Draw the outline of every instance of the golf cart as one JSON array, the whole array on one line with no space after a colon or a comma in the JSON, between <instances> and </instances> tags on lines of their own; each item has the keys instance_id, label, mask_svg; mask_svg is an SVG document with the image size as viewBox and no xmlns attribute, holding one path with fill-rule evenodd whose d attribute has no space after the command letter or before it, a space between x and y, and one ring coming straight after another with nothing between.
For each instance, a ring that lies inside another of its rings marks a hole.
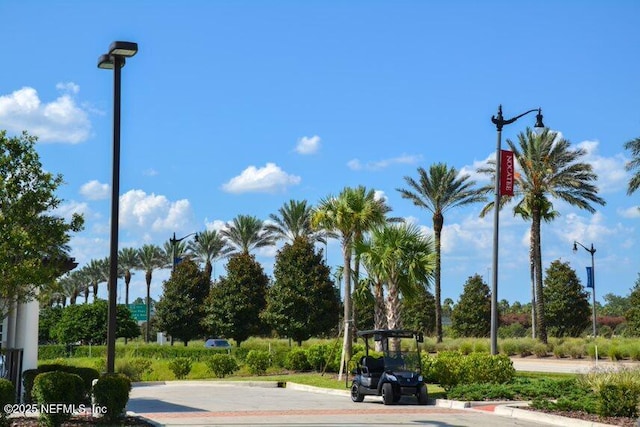
<instances>
[{"instance_id":1,"label":"golf cart","mask_svg":"<svg viewBox=\"0 0 640 427\"><path fill-rule=\"evenodd\" d=\"M385 405L398 402L403 395L415 396L420 404L427 404L428 400L427 390L421 370L420 348L419 343L423 342L422 334L407 330L378 330L358 331L357 336L365 339L365 355L356 361L356 369L351 372L355 375L351 387L351 399L355 402L362 402L367 395L382 396ZM416 351L400 351L400 341L403 337L415 339ZM379 342L382 349L382 357L375 357L369 354L369 341L372 337L374 342Z\"/></svg>"}]
</instances>

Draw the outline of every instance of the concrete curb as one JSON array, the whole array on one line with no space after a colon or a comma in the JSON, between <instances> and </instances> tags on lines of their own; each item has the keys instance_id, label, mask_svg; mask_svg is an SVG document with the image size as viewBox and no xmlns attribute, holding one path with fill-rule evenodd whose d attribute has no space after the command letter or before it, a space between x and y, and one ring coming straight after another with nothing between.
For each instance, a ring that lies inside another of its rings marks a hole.
<instances>
[{"instance_id":1,"label":"concrete curb","mask_svg":"<svg viewBox=\"0 0 640 427\"><path fill-rule=\"evenodd\" d=\"M470 408L471 406L471 402L465 401L461 401L442 399L435 399L435 406L453 409L463 409Z\"/></svg>"},{"instance_id":2,"label":"concrete curb","mask_svg":"<svg viewBox=\"0 0 640 427\"><path fill-rule=\"evenodd\" d=\"M296 382L286 382L286 388L289 388L295 390L311 392L323 394L337 395L344 396L350 396L350 390L345 390L329 389L313 386L295 383Z\"/></svg>"},{"instance_id":3,"label":"concrete curb","mask_svg":"<svg viewBox=\"0 0 640 427\"><path fill-rule=\"evenodd\" d=\"M556 415L542 413L540 412L517 408L510 405L497 405L493 413L497 415L523 420L547 423L546 424L567 427L616 427L609 424L605 424L601 423L570 418Z\"/></svg>"},{"instance_id":4,"label":"concrete curb","mask_svg":"<svg viewBox=\"0 0 640 427\"><path fill-rule=\"evenodd\" d=\"M161 381L139 382L132 383L132 387L146 387L160 385L164 385L168 386L175 385L200 385L223 386L240 386L251 387L274 388L282 388L286 386L287 382L267 381L229 381L207 380L189 380L183 381L177 380L175 381Z\"/></svg>"}]
</instances>

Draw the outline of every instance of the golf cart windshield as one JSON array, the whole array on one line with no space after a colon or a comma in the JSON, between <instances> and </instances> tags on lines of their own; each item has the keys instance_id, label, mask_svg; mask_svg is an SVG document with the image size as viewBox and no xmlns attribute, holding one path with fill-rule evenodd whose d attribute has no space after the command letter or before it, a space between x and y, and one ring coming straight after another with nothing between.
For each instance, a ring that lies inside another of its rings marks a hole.
<instances>
[{"instance_id":1,"label":"golf cart windshield","mask_svg":"<svg viewBox=\"0 0 640 427\"><path fill-rule=\"evenodd\" d=\"M420 372L421 370L420 357L417 351L395 351L397 352L388 351L384 353L384 357L385 369L396 372L401 371Z\"/></svg>"}]
</instances>

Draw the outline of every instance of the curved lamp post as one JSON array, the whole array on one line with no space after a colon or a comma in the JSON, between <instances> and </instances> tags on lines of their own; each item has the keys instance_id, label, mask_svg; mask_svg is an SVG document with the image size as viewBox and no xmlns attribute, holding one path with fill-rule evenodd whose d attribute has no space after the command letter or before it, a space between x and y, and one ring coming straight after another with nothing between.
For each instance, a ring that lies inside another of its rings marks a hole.
<instances>
[{"instance_id":1,"label":"curved lamp post","mask_svg":"<svg viewBox=\"0 0 640 427\"><path fill-rule=\"evenodd\" d=\"M191 236L195 235L195 241L198 242L198 233L196 232L191 233L181 238L177 239L174 231L173 236L173 237L169 239L170 243L172 246L172 273L174 272L177 264L177 243L178 243Z\"/></svg>"},{"instance_id":2,"label":"curved lamp post","mask_svg":"<svg viewBox=\"0 0 640 427\"><path fill-rule=\"evenodd\" d=\"M595 272L594 255L596 251L592 243L589 249L579 242L574 241L573 250L574 253L578 251L578 245L585 249L585 250L591 254L591 268L590 277L588 277L588 286L590 284L592 288L592 329L593 337L596 338L596 311L595 288Z\"/></svg>"},{"instance_id":3,"label":"curved lamp post","mask_svg":"<svg viewBox=\"0 0 640 427\"><path fill-rule=\"evenodd\" d=\"M114 88L113 95L114 101L113 124L113 161L112 184L111 223L110 246L110 263L108 291L107 349L107 361L106 368L108 373L113 373L115 365L116 317L116 300L118 268L118 233L120 154L120 125L121 69L125 64L125 58L134 56L138 50L137 43L122 41L114 41L109 47L108 53L100 56L98 62L98 69L114 69Z\"/></svg>"},{"instance_id":4,"label":"curved lamp post","mask_svg":"<svg viewBox=\"0 0 640 427\"><path fill-rule=\"evenodd\" d=\"M537 111L535 128L544 128L542 112L540 108L527 111L511 119L504 119L502 112L502 106L499 105L497 116L491 116L492 123L496 125L497 135L496 160L495 192L494 215L493 254L492 279L491 302L491 354L494 355L498 353L497 344L498 314L498 301L497 297L498 289L498 256L499 220L500 194L501 136L503 126L510 124L527 114Z\"/></svg>"}]
</instances>

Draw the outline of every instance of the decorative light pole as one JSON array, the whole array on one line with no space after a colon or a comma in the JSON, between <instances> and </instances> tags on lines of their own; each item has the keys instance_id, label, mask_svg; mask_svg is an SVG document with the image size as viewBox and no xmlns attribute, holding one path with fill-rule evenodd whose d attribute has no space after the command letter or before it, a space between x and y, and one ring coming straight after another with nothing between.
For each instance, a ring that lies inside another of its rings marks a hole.
<instances>
[{"instance_id":1,"label":"decorative light pole","mask_svg":"<svg viewBox=\"0 0 640 427\"><path fill-rule=\"evenodd\" d=\"M535 128L545 128L542 119L543 117L540 108L527 111L513 118L505 120L502 114L502 106L499 105L497 116L491 116L492 123L496 125L497 135L496 158L494 217L493 250L492 279L491 302L491 354L494 355L498 353L497 342L498 316L498 301L497 297L498 289L498 259L499 237L499 221L500 199L501 198L500 189L501 143L501 136L503 126L514 122L523 116L533 112L537 111Z\"/></svg>"},{"instance_id":2,"label":"decorative light pole","mask_svg":"<svg viewBox=\"0 0 640 427\"><path fill-rule=\"evenodd\" d=\"M195 235L195 241L198 242L198 234L197 232L191 233L179 239L176 239L176 235L174 231L173 236L169 241L172 246L172 273L174 272L177 264L177 243L178 243L189 237L193 235Z\"/></svg>"},{"instance_id":3,"label":"decorative light pole","mask_svg":"<svg viewBox=\"0 0 640 427\"><path fill-rule=\"evenodd\" d=\"M108 290L107 350L107 361L106 368L108 373L114 373L115 363L116 317L118 257L118 242L120 159L120 127L121 69L125 64L125 58L134 56L138 50L137 43L122 41L114 41L109 47L109 52L100 56L98 62L98 69L114 69L114 88L113 95L114 101L113 124L113 161L112 184L111 223L110 246L110 268Z\"/></svg>"},{"instance_id":4,"label":"decorative light pole","mask_svg":"<svg viewBox=\"0 0 640 427\"><path fill-rule=\"evenodd\" d=\"M588 276L587 287L592 287L592 329L593 337L595 338L597 333L596 324L596 314L595 279L595 272L594 255L596 251L592 243L589 249L579 242L574 241L573 250L574 253L578 251L578 245L585 249L585 250L591 254L591 269Z\"/></svg>"}]
</instances>

